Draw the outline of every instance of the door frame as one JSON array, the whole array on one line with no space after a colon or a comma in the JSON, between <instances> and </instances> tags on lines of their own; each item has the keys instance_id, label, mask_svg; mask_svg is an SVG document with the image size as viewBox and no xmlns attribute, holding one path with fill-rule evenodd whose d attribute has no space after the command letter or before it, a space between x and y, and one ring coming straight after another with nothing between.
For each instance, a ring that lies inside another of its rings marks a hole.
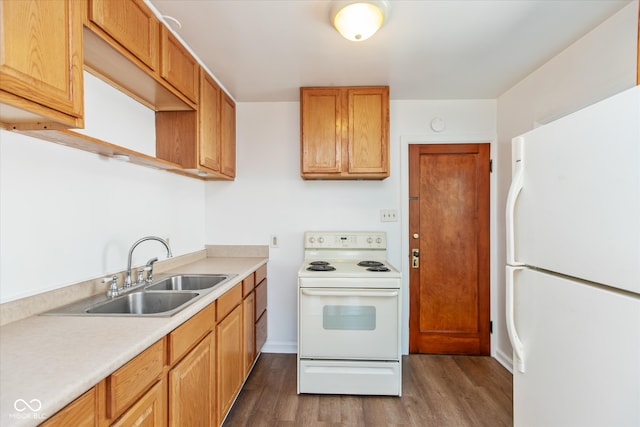
<instances>
[{"instance_id":1,"label":"door frame","mask_svg":"<svg viewBox=\"0 0 640 427\"><path fill-rule=\"evenodd\" d=\"M461 144L484 143L490 144L490 158L493 163L492 172L490 176L490 304L490 318L493 323L493 331L490 336L491 350L491 356L499 360L511 360L511 355L496 354L499 341L509 339L505 336L501 338L502 329L499 322L504 322L504 310L499 307L504 307L504 297L500 298L500 293L498 287L498 272L504 268L498 255L498 226L497 185L497 143L495 135L429 135L419 136L400 136L401 189L400 196L401 220L401 271L405 272L402 276L402 354L409 354L409 311L410 307L409 278L410 267L409 262L410 243L409 232L409 145L430 144Z\"/></svg>"}]
</instances>

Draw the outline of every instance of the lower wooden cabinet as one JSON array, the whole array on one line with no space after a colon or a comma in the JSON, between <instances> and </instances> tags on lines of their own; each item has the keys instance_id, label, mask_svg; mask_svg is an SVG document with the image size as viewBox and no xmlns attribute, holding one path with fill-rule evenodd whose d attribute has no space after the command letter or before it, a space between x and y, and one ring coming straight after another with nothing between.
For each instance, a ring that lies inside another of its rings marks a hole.
<instances>
[{"instance_id":1,"label":"lower wooden cabinet","mask_svg":"<svg viewBox=\"0 0 640 427\"><path fill-rule=\"evenodd\" d=\"M239 301L238 304L217 326L216 331L216 341L217 361L216 365L217 379L218 407L219 412L218 417L218 425L221 424L232 404L242 384L244 378L243 347L243 329L242 306Z\"/></svg>"},{"instance_id":2,"label":"lower wooden cabinet","mask_svg":"<svg viewBox=\"0 0 640 427\"><path fill-rule=\"evenodd\" d=\"M207 427L216 425L214 388L215 370L214 332L211 332L183 359L168 372L168 399L169 403L168 414L168 425L177 427L186 426L195 426Z\"/></svg>"},{"instance_id":3,"label":"lower wooden cabinet","mask_svg":"<svg viewBox=\"0 0 640 427\"><path fill-rule=\"evenodd\" d=\"M44 422L43 426L140 426L200 426L205 427L221 425L236 397L266 339L266 266L263 266L202 310L131 360L108 377Z\"/></svg>"},{"instance_id":4,"label":"lower wooden cabinet","mask_svg":"<svg viewBox=\"0 0 640 427\"><path fill-rule=\"evenodd\" d=\"M258 355L261 351L263 346L267 338L267 289L266 268L265 266L264 277L255 288L256 299L255 304L255 317L256 321L255 326L255 350ZM258 272L256 272L256 276L258 276Z\"/></svg>"},{"instance_id":5,"label":"lower wooden cabinet","mask_svg":"<svg viewBox=\"0 0 640 427\"><path fill-rule=\"evenodd\" d=\"M149 389L150 385L161 378L165 364L165 340L161 339L109 376L106 381L107 395L107 417L112 420L118 417L138 399L143 394Z\"/></svg>"},{"instance_id":6,"label":"lower wooden cabinet","mask_svg":"<svg viewBox=\"0 0 640 427\"><path fill-rule=\"evenodd\" d=\"M87 427L92 427L96 425L97 420L96 407L97 397L96 386L88 391L73 402L64 408L42 424L43 427L62 427L66 426Z\"/></svg>"},{"instance_id":7,"label":"lower wooden cabinet","mask_svg":"<svg viewBox=\"0 0 640 427\"><path fill-rule=\"evenodd\" d=\"M165 418L163 381L159 381L123 414L116 422L112 424L112 427L138 426L153 427L166 426Z\"/></svg>"},{"instance_id":8,"label":"lower wooden cabinet","mask_svg":"<svg viewBox=\"0 0 640 427\"><path fill-rule=\"evenodd\" d=\"M251 291L243 300L242 308L243 316L243 335L244 339L243 354L243 359L244 363L243 370L245 375L249 372L256 357L256 347L255 339L256 335L255 326L255 292Z\"/></svg>"}]
</instances>

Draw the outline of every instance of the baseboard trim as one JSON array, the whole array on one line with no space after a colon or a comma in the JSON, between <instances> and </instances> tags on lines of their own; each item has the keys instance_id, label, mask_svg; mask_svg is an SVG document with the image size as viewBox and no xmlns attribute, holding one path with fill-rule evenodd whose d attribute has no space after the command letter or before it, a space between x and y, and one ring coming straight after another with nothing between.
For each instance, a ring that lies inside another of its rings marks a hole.
<instances>
[{"instance_id":1,"label":"baseboard trim","mask_svg":"<svg viewBox=\"0 0 640 427\"><path fill-rule=\"evenodd\" d=\"M513 363L512 356L506 354L502 351L498 349L494 354L494 358L510 372L513 374Z\"/></svg>"},{"instance_id":2,"label":"baseboard trim","mask_svg":"<svg viewBox=\"0 0 640 427\"><path fill-rule=\"evenodd\" d=\"M297 353L297 342L277 341L268 341L264 345L261 351L263 353L293 353L293 354Z\"/></svg>"}]
</instances>

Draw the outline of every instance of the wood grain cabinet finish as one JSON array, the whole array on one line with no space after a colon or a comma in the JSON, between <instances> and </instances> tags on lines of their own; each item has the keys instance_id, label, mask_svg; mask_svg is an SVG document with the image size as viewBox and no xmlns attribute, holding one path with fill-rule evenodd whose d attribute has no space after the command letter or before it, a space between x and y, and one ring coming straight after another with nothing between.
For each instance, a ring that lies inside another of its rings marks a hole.
<instances>
[{"instance_id":1,"label":"wood grain cabinet finish","mask_svg":"<svg viewBox=\"0 0 640 427\"><path fill-rule=\"evenodd\" d=\"M342 87L320 88L301 88L301 176L305 179L383 179L389 176L389 87Z\"/></svg>"},{"instance_id":2,"label":"wood grain cabinet finish","mask_svg":"<svg viewBox=\"0 0 640 427\"><path fill-rule=\"evenodd\" d=\"M127 427L134 426L157 427L162 427L166 425L165 408L165 397L162 381L158 381L118 419L110 426L115 427Z\"/></svg>"},{"instance_id":3,"label":"wood grain cabinet finish","mask_svg":"<svg viewBox=\"0 0 640 427\"><path fill-rule=\"evenodd\" d=\"M236 106L234 101L225 92L221 92L221 101L220 126L221 138L220 142L221 146L221 171L222 175L231 178L235 178L236 174Z\"/></svg>"},{"instance_id":4,"label":"wood grain cabinet finish","mask_svg":"<svg viewBox=\"0 0 640 427\"><path fill-rule=\"evenodd\" d=\"M244 336L243 353L244 367L243 372L245 376L250 370L256 358L255 343L255 292L251 291L243 300L242 306L243 320L243 338Z\"/></svg>"},{"instance_id":5,"label":"wood grain cabinet finish","mask_svg":"<svg viewBox=\"0 0 640 427\"><path fill-rule=\"evenodd\" d=\"M151 10L144 4L143 0L89 0L89 20L99 27L153 71L158 71L159 56L158 52L160 23Z\"/></svg>"},{"instance_id":6,"label":"wood grain cabinet finish","mask_svg":"<svg viewBox=\"0 0 640 427\"><path fill-rule=\"evenodd\" d=\"M215 368L214 333L211 332L173 368L168 372L168 397L169 405L168 412L169 426L173 427L192 426L198 426L207 427L216 425L215 406Z\"/></svg>"},{"instance_id":7,"label":"wood grain cabinet finish","mask_svg":"<svg viewBox=\"0 0 640 427\"><path fill-rule=\"evenodd\" d=\"M267 281L266 276L255 288L256 299L255 304L255 317L256 321L255 328L255 346L256 354L260 353L267 338Z\"/></svg>"},{"instance_id":8,"label":"wood grain cabinet finish","mask_svg":"<svg viewBox=\"0 0 640 427\"><path fill-rule=\"evenodd\" d=\"M216 331L216 362L217 384L218 412L218 424L221 424L241 387L244 378L243 339L243 326L242 305L238 304L217 326Z\"/></svg>"},{"instance_id":9,"label":"wood grain cabinet finish","mask_svg":"<svg viewBox=\"0 0 640 427\"><path fill-rule=\"evenodd\" d=\"M213 79L203 70L200 71L200 97L198 109L198 125L199 129L198 142L199 165L213 172L221 172L221 89Z\"/></svg>"},{"instance_id":10,"label":"wood grain cabinet finish","mask_svg":"<svg viewBox=\"0 0 640 427\"><path fill-rule=\"evenodd\" d=\"M156 156L160 159L175 163L188 170L202 171L208 175L206 179L214 179L231 180L235 178L236 143L235 128L236 124L235 105L233 101L204 70L200 68L199 102L197 111L189 112L178 111L156 112Z\"/></svg>"},{"instance_id":11,"label":"wood grain cabinet finish","mask_svg":"<svg viewBox=\"0 0 640 427\"><path fill-rule=\"evenodd\" d=\"M149 389L150 385L159 379L162 375L165 363L165 352L164 339L161 339L109 376L106 381L107 391L107 417L110 419L115 419L127 408Z\"/></svg>"},{"instance_id":12,"label":"wood grain cabinet finish","mask_svg":"<svg viewBox=\"0 0 640 427\"><path fill-rule=\"evenodd\" d=\"M182 44L165 26L161 26L161 62L160 73L163 78L188 98L196 104L198 100L199 74L200 67L198 63Z\"/></svg>"},{"instance_id":13,"label":"wood grain cabinet finish","mask_svg":"<svg viewBox=\"0 0 640 427\"><path fill-rule=\"evenodd\" d=\"M41 427L64 427L68 426L81 427L93 427L97 421L96 411L97 397L96 386L88 391L44 422Z\"/></svg>"},{"instance_id":14,"label":"wood grain cabinet finish","mask_svg":"<svg viewBox=\"0 0 640 427\"><path fill-rule=\"evenodd\" d=\"M236 115L234 102L203 69L201 69L200 86L200 97L198 111L199 136L198 134L199 166L209 172L214 173L217 177L230 180L235 178L236 146Z\"/></svg>"},{"instance_id":15,"label":"wood grain cabinet finish","mask_svg":"<svg viewBox=\"0 0 640 427\"><path fill-rule=\"evenodd\" d=\"M82 127L84 110L83 95L82 2L74 0L23 0L0 2L0 75L0 121L3 128L36 129Z\"/></svg>"}]
</instances>

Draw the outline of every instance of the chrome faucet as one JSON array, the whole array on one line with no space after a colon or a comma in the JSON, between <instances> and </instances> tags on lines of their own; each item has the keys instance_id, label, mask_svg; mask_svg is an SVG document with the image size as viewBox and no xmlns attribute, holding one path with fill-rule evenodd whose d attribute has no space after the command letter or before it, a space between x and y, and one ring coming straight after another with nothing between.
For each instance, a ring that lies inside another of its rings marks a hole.
<instances>
[{"instance_id":1,"label":"chrome faucet","mask_svg":"<svg viewBox=\"0 0 640 427\"><path fill-rule=\"evenodd\" d=\"M167 258L171 258L172 256L171 250L167 241L159 237L153 236L148 236L140 239L133 244L130 249L128 256L126 275L125 281L123 287L126 288L130 287L132 285L132 281L131 277L132 269L131 265L132 263L132 257L134 249L141 243L145 241L152 240L158 241L164 245L167 251Z\"/></svg>"}]
</instances>

